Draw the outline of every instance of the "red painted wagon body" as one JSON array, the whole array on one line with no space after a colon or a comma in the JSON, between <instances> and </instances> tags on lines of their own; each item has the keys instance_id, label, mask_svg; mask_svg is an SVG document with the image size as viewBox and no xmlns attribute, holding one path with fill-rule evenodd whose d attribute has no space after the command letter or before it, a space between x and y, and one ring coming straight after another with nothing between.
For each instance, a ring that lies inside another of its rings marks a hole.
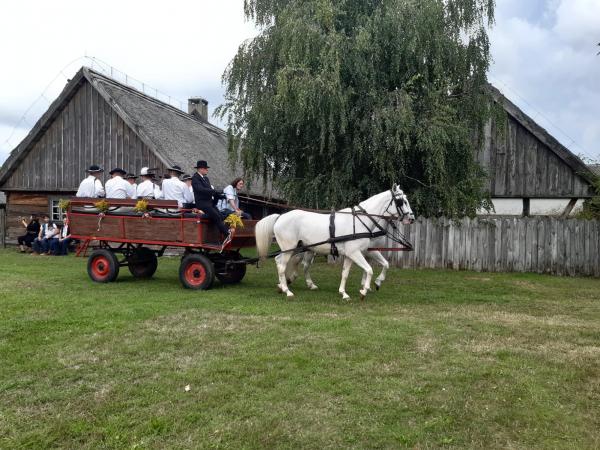
<instances>
[{"instance_id":1,"label":"red painted wagon body","mask_svg":"<svg viewBox=\"0 0 600 450\"><path fill-rule=\"evenodd\" d=\"M72 238L80 240L78 255L86 253L89 247L93 249L88 259L88 273L92 280L99 282L110 282L116 279L120 267L127 266L134 277L150 278L156 270L158 257L162 256L168 247L180 247L184 249L179 272L180 280L185 287L196 289L209 289L215 277L225 284L232 284L241 281L246 272L246 262L239 253L240 248L255 247L254 227L257 221L243 220L244 227L234 230L231 242L222 248L223 238L214 224L189 210L179 211L175 201L159 200L147 200L148 213L135 212L136 200L105 199L110 209L103 214L94 205L103 199L72 198L67 212Z\"/></svg>"}]
</instances>

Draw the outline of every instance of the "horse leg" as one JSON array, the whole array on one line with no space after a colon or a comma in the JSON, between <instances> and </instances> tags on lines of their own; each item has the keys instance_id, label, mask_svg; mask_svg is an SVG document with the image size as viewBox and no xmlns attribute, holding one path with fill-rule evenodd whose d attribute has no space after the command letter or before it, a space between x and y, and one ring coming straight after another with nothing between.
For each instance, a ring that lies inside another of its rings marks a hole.
<instances>
[{"instance_id":1,"label":"horse leg","mask_svg":"<svg viewBox=\"0 0 600 450\"><path fill-rule=\"evenodd\" d=\"M275 259L278 272L279 280L279 284L278 286L279 290L287 295L287 297L293 297L294 294L290 291L287 285L286 272L287 266L291 256L289 253L280 253Z\"/></svg>"},{"instance_id":2,"label":"horse leg","mask_svg":"<svg viewBox=\"0 0 600 450\"><path fill-rule=\"evenodd\" d=\"M346 256L364 270L366 274L366 278L361 290L359 291L361 296L361 300L365 300L364 299L367 293L370 288L370 283L373 273L373 269L366 260L364 256L361 251L357 251L353 253Z\"/></svg>"},{"instance_id":3,"label":"horse leg","mask_svg":"<svg viewBox=\"0 0 600 450\"><path fill-rule=\"evenodd\" d=\"M317 290L318 287L313 281L310 274L310 268L314 261L315 255L313 252L306 252L302 261L304 272L305 279L307 286L310 290Z\"/></svg>"},{"instance_id":4,"label":"horse leg","mask_svg":"<svg viewBox=\"0 0 600 450\"><path fill-rule=\"evenodd\" d=\"M291 256L286 269L286 279L288 286L298 277L298 266L302 259L303 254L295 254Z\"/></svg>"},{"instance_id":5,"label":"horse leg","mask_svg":"<svg viewBox=\"0 0 600 450\"><path fill-rule=\"evenodd\" d=\"M389 268L389 263L383 256L379 251L373 251L371 254L372 259L376 260L382 267L382 270L380 274L376 279L374 283L377 290L381 287L381 283L382 284L386 277L386 273Z\"/></svg>"},{"instance_id":6,"label":"horse leg","mask_svg":"<svg viewBox=\"0 0 600 450\"><path fill-rule=\"evenodd\" d=\"M343 300L349 300L350 298L345 289L346 283L351 267L353 263L352 259L345 257L343 263L343 267L341 281L339 289L339 293L342 294Z\"/></svg>"}]
</instances>

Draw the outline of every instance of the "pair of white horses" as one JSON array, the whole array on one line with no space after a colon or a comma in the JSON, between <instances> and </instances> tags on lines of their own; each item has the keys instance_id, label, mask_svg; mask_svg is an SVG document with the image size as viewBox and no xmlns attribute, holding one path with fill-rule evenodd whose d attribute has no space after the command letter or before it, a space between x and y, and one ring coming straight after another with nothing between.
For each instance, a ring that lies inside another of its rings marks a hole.
<instances>
[{"instance_id":1,"label":"pair of white horses","mask_svg":"<svg viewBox=\"0 0 600 450\"><path fill-rule=\"evenodd\" d=\"M274 235L282 252L275 257L279 280L278 288L290 298L294 295L288 285L288 280L298 263L302 259L308 288L316 289L316 285L311 281L308 269L315 254L330 254L331 244L326 242L330 237L330 215L298 210L293 210L282 215L276 214L265 217L256 224L255 232L258 255L261 259L266 257ZM335 236L349 236L360 235L360 237L335 243L340 256L344 256L341 282L339 292L345 300L350 298L346 291L346 283L352 264L357 264L363 271L360 294L363 299L370 289L373 270L365 257L368 248L374 245L375 238L365 237L370 233L386 230L389 221L400 220L407 225L415 220L407 198L399 186L395 185L391 189L380 193L360 203L358 207L343 209L335 213ZM383 280L388 264L380 252L372 252L371 256L384 266L384 270L376 282L377 287ZM300 246L307 248L303 255L294 254L294 250Z\"/></svg>"}]
</instances>

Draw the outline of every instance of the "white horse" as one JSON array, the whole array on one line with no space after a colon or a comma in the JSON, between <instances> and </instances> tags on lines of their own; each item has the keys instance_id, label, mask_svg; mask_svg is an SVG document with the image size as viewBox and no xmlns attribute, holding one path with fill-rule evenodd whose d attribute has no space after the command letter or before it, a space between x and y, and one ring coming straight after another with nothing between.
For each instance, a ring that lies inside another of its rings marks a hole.
<instances>
[{"instance_id":1,"label":"white horse","mask_svg":"<svg viewBox=\"0 0 600 450\"><path fill-rule=\"evenodd\" d=\"M316 254L309 250L305 252L296 254L291 257L286 270L286 278L288 286L299 276L298 268L301 263L306 284L310 290L317 290L318 286L314 282L310 274L310 268L314 261ZM382 271L374 281L376 289L379 290L383 282L386 278L386 274L390 264L380 251L376 250L372 250L364 253L365 257L382 266ZM369 248L383 248L387 243L387 236L381 236L370 240ZM362 276L361 285L365 283L366 274L364 271Z\"/></svg>"},{"instance_id":2,"label":"white horse","mask_svg":"<svg viewBox=\"0 0 600 450\"><path fill-rule=\"evenodd\" d=\"M360 203L359 207L347 208L335 214L335 236L350 236L363 233L362 237L336 243L339 254L345 256L339 292L344 299L349 299L345 287L351 266L355 263L362 268L365 274L360 292L361 298L364 298L369 290L373 271L363 254L370 245L371 237L363 237L368 233L374 233L384 228L387 220L400 218L406 223L413 223L414 217L406 196L398 186L394 185L391 189L378 194ZM274 235L282 252L275 258L279 277L278 288L289 297L294 296L287 285L286 269L294 248L308 246L312 252L320 254L329 254L332 245L326 242L329 238L330 214L320 214L299 210L294 210L282 215L276 214L265 217L256 224L255 233L259 258L265 258Z\"/></svg>"}]
</instances>

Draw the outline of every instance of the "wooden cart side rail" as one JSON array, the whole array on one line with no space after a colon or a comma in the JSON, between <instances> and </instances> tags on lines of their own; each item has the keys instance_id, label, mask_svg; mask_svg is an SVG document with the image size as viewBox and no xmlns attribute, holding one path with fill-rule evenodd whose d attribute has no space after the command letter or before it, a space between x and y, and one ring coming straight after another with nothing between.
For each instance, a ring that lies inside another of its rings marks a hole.
<instances>
[{"instance_id":1,"label":"wooden cart side rail","mask_svg":"<svg viewBox=\"0 0 600 450\"><path fill-rule=\"evenodd\" d=\"M172 247L180 247L215 250L221 250L221 246L205 243L188 243L172 241L168 241L141 239L130 239L124 238L124 239L113 237L99 237L87 235L81 235L73 234L71 238L89 242L93 241L104 242L126 243L148 245L154 245Z\"/></svg>"},{"instance_id":2,"label":"wooden cart side rail","mask_svg":"<svg viewBox=\"0 0 600 450\"><path fill-rule=\"evenodd\" d=\"M101 198L92 198L72 197L69 201L71 207L88 206L93 206L100 201L106 201L111 206L135 207L135 206L139 200L133 199L123 199ZM176 200L166 200L144 199L148 204L148 209L168 209L179 210L178 205Z\"/></svg>"}]
</instances>

